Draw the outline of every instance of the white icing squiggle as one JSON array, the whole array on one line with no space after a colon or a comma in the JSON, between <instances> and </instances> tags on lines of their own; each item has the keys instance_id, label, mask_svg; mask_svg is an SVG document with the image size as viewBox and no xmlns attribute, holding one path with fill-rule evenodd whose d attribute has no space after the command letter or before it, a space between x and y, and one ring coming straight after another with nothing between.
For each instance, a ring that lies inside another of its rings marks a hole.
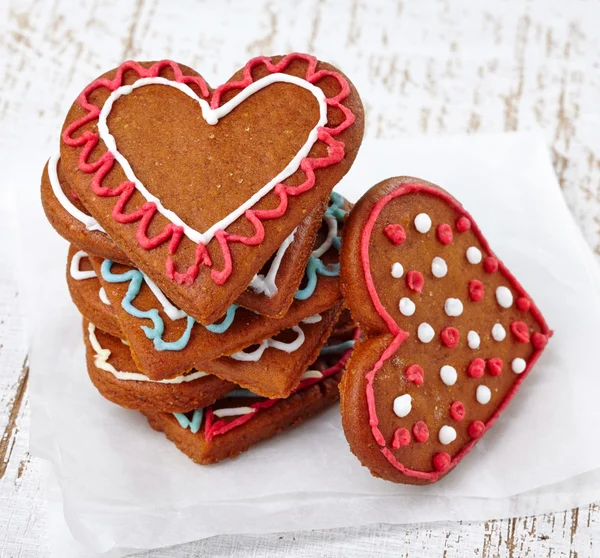
<instances>
[{"instance_id":1,"label":"white icing squiggle","mask_svg":"<svg viewBox=\"0 0 600 558\"><path fill-rule=\"evenodd\" d=\"M241 406L243 407L226 408L214 410L214 415L220 418L244 415L252 413L256 411L256 409L246 406Z\"/></svg>"},{"instance_id":2,"label":"white icing squiggle","mask_svg":"<svg viewBox=\"0 0 600 558\"><path fill-rule=\"evenodd\" d=\"M256 274L249 285L257 294L264 294L271 299L278 291L278 288L275 282L276 277L283 258L288 248L293 241L297 228L292 231L292 232L284 241L278 249L269 269L266 275Z\"/></svg>"},{"instance_id":3,"label":"white icing squiggle","mask_svg":"<svg viewBox=\"0 0 600 558\"><path fill-rule=\"evenodd\" d=\"M318 140L318 130L327 123L327 107L325 95L321 89L301 78L283 73L273 73L255 81L222 106L212 109L207 101L199 97L189 86L160 77L142 78L130 85L124 85L113 91L103 105L98 120L98 129L100 137L122 168L128 180L134 183L136 188L148 202L155 202L157 210L174 224L182 227L185 235L195 243L209 244L217 230L225 229L259 201L279 183L285 180L299 169L301 161L308 155L312 147ZM177 89L197 102L200 106L203 117L208 124L214 125L247 98L271 84L280 82L291 83L307 90L314 95L319 105L320 116L318 122L309 134L307 140L287 166L276 176L231 213L204 232L200 232L190 227L174 212L164 207L159 199L148 191L137 177L128 161L117 149L115 138L110 133L107 123L107 119L116 100L122 96L131 94L135 89L149 85L165 85Z\"/></svg>"},{"instance_id":4,"label":"white icing squiggle","mask_svg":"<svg viewBox=\"0 0 600 558\"><path fill-rule=\"evenodd\" d=\"M302 375L299 381L303 381L309 379L320 379L324 376L323 375L319 370L306 370Z\"/></svg>"},{"instance_id":5,"label":"white icing squiggle","mask_svg":"<svg viewBox=\"0 0 600 558\"><path fill-rule=\"evenodd\" d=\"M156 381L150 379L145 375L138 372L126 372L116 370L108 361L112 351L101 346L95 334L95 326L91 321L88 325L89 340L92 347L95 352L94 361L95 366L100 369L110 373L118 379L128 381L142 381L154 383L169 384L178 384L192 381L208 375L205 372L197 371L190 374L184 375L169 379Z\"/></svg>"},{"instance_id":6,"label":"white icing squiggle","mask_svg":"<svg viewBox=\"0 0 600 558\"><path fill-rule=\"evenodd\" d=\"M85 271L80 270L80 263L82 258L87 258L88 254L80 249L79 251L74 254L71 260L69 269L71 277L76 280L82 280L89 279L97 277L96 273L93 269Z\"/></svg>"},{"instance_id":7,"label":"white icing squiggle","mask_svg":"<svg viewBox=\"0 0 600 558\"><path fill-rule=\"evenodd\" d=\"M171 320L178 320L187 317L187 314L182 310L173 305L167 298L157 285L146 275L142 273L144 280L158 301L162 306L164 311Z\"/></svg>"},{"instance_id":8,"label":"white icing squiggle","mask_svg":"<svg viewBox=\"0 0 600 558\"><path fill-rule=\"evenodd\" d=\"M99 290L99 297L102 303L106 305L110 305L111 304L109 299L103 286Z\"/></svg>"},{"instance_id":9,"label":"white icing squiggle","mask_svg":"<svg viewBox=\"0 0 600 558\"><path fill-rule=\"evenodd\" d=\"M323 218L323 222L327 223L328 228L328 232L326 238L321 245L312 252L312 256L316 258L320 258L324 254L332 247L333 239L337 237L338 233L338 222L335 216L326 214Z\"/></svg>"},{"instance_id":10,"label":"white icing squiggle","mask_svg":"<svg viewBox=\"0 0 600 558\"><path fill-rule=\"evenodd\" d=\"M95 218L80 211L67 197L62 189L58 178L57 169L58 161L60 158L60 153L58 152L50 158L48 162L48 174L51 187L55 197L61 206L75 219L85 225L86 229L90 231L96 231L105 232Z\"/></svg>"},{"instance_id":11,"label":"white icing squiggle","mask_svg":"<svg viewBox=\"0 0 600 558\"><path fill-rule=\"evenodd\" d=\"M291 353L301 347L305 340L305 335L302 329L297 326L290 328L297 334L297 338L293 341L289 343L278 341L273 338L269 338L262 341L259 345L257 349L249 353L242 351L230 355L230 358L240 361L253 362L259 361L263 354L268 348L272 348L286 352Z\"/></svg>"}]
</instances>

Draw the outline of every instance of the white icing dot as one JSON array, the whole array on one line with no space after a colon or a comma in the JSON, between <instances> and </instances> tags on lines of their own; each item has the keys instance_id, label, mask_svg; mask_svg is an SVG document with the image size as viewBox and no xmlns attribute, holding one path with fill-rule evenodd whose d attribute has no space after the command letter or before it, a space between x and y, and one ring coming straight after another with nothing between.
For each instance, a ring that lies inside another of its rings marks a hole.
<instances>
[{"instance_id":1,"label":"white icing dot","mask_svg":"<svg viewBox=\"0 0 600 558\"><path fill-rule=\"evenodd\" d=\"M520 358L515 358L512 362L512 369L514 373L520 374L524 371L526 367L526 363L524 359Z\"/></svg>"},{"instance_id":2,"label":"white icing dot","mask_svg":"<svg viewBox=\"0 0 600 558\"><path fill-rule=\"evenodd\" d=\"M397 278L401 278L403 275L404 271L403 266L398 262L396 262L392 265L391 272L392 277Z\"/></svg>"},{"instance_id":3,"label":"white icing dot","mask_svg":"<svg viewBox=\"0 0 600 558\"><path fill-rule=\"evenodd\" d=\"M440 370L440 376L442 380L447 386L451 386L455 384L457 380L457 372L455 368L449 365L443 365Z\"/></svg>"},{"instance_id":4,"label":"white icing dot","mask_svg":"<svg viewBox=\"0 0 600 558\"><path fill-rule=\"evenodd\" d=\"M394 399L393 408L394 412L398 417L402 418L408 415L412 408L412 399L409 394L405 394Z\"/></svg>"},{"instance_id":5,"label":"white icing dot","mask_svg":"<svg viewBox=\"0 0 600 558\"><path fill-rule=\"evenodd\" d=\"M418 330L418 337L421 342L426 343L431 342L435 334L434 330L428 323L424 322L419 325Z\"/></svg>"},{"instance_id":6,"label":"white icing dot","mask_svg":"<svg viewBox=\"0 0 600 558\"><path fill-rule=\"evenodd\" d=\"M459 299L455 298L448 298L445 302L445 311L448 316L453 317L460 316L463 311L463 304Z\"/></svg>"},{"instance_id":7,"label":"white icing dot","mask_svg":"<svg viewBox=\"0 0 600 558\"><path fill-rule=\"evenodd\" d=\"M496 290L496 298L499 305L504 308L510 308L513 303L513 296L511 290L504 286L499 286Z\"/></svg>"},{"instance_id":8,"label":"white icing dot","mask_svg":"<svg viewBox=\"0 0 600 558\"><path fill-rule=\"evenodd\" d=\"M492 337L495 341L499 342L503 341L506 337L506 331L502 325L498 323L493 326L491 333Z\"/></svg>"},{"instance_id":9,"label":"white icing dot","mask_svg":"<svg viewBox=\"0 0 600 558\"><path fill-rule=\"evenodd\" d=\"M491 390L487 386L483 385L478 385L476 392L476 398L478 402L483 405L488 404L491 399Z\"/></svg>"},{"instance_id":10,"label":"white icing dot","mask_svg":"<svg viewBox=\"0 0 600 558\"><path fill-rule=\"evenodd\" d=\"M414 221L415 227L419 233L427 233L431 228L432 222L430 217L425 213L420 213L415 217Z\"/></svg>"},{"instance_id":11,"label":"white icing dot","mask_svg":"<svg viewBox=\"0 0 600 558\"><path fill-rule=\"evenodd\" d=\"M432 263L431 267L432 273L436 278L442 278L447 275L448 269L447 264L443 258L439 257L434 257Z\"/></svg>"},{"instance_id":12,"label":"white icing dot","mask_svg":"<svg viewBox=\"0 0 600 558\"><path fill-rule=\"evenodd\" d=\"M467 249L466 254L467 260L472 264L476 264L480 263L482 259L482 255L481 251L477 248L473 246L472 246Z\"/></svg>"},{"instance_id":13,"label":"white icing dot","mask_svg":"<svg viewBox=\"0 0 600 558\"><path fill-rule=\"evenodd\" d=\"M416 307L415 303L407 297L403 297L400 301L399 305L399 309L401 313L405 316L411 316L415 313Z\"/></svg>"},{"instance_id":14,"label":"white icing dot","mask_svg":"<svg viewBox=\"0 0 600 558\"><path fill-rule=\"evenodd\" d=\"M439 434L439 440L443 445L447 445L451 443L456 439L457 435L456 431L453 427L446 425L441 427Z\"/></svg>"},{"instance_id":15,"label":"white icing dot","mask_svg":"<svg viewBox=\"0 0 600 558\"><path fill-rule=\"evenodd\" d=\"M469 331L467 335L468 346L472 349L478 349L480 346L480 337L477 332L473 331Z\"/></svg>"}]
</instances>

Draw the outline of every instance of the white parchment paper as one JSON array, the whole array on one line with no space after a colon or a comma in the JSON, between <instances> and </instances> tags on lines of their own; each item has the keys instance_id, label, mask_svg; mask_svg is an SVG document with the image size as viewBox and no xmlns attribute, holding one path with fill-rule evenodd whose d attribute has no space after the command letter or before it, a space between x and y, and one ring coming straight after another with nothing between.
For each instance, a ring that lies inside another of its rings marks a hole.
<instances>
[{"instance_id":1,"label":"white parchment paper","mask_svg":"<svg viewBox=\"0 0 600 558\"><path fill-rule=\"evenodd\" d=\"M151 430L142 416L110 404L98 394L86 375L80 319L68 296L64 274L67 247L44 220L38 197L37 180L17 185L22 264L19 278L29 311L31 386L31 451L50 462L61 490L66 521L75 538L90 550L105 551L118 547L134 549L170 545L222 533L255 533L355 525L379 522L397 523L446 519L478 519L535 513L584 503L600 495L600 474L584 474L600 467L600 450L596 428L600 418L597 396L600 390L600 270L565 205L543 142L534 135L517 135L473 136L434 140L366 141L351 172L337 189L353 200L375 183L392 175L411 174L439 184L456 196L475 217L493 247L534 298L556 335L504 415L454 472L432 487L412 487L396 485L372 478L349 451L341 426L337 407L228 463L205 467L196 466L161 435ZM14 181L31 173L15 172Z\"/></svg>"}]
</instances>

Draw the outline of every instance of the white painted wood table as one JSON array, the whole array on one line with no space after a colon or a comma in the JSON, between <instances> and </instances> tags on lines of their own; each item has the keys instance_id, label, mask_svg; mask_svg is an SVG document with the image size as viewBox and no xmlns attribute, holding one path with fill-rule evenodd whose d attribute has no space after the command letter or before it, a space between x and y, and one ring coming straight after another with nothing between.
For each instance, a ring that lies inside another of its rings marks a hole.
<instances>
[{"instance_id":1,"label":"white painted wood table","mask_svg":"<svg viewBox=\"0 0 600 558\"><path fill-rule=\"evenodd\" d=\"M200 70L211 82L226 78L250 56L305 50L337 64L352 78L363 95L368 113L367 134L380 137L489 132L541 129L545 135L566 200L592 249L600 255L600 5L597 1L517 0L478 2L463 0L428 2L355 0L351 2L321 0L176 2L172 0L82 0L78 1L6 0L0 4L0 122L3 157L24 148L25 135L33 133L47 148L37 165L55 149L58 131L70 99L94 76L127 58L143 59L174 58ZM477 523L441 523L379 528L375 539L371 528L257 537L221 537L179 548L154 552L152 556L230 556L297 555L318 548L325 555L371 555L374 551L399 556L591 556L600 552L600 504L535 517ZM0 556L42 556L48 553L46 510L41 487L40 464L28 454L28 370L18 283L11 275L7 242L0 241L0 459ZM0 203L0 219L9 218L8 209Z\"/></svg>"}]
</instances>

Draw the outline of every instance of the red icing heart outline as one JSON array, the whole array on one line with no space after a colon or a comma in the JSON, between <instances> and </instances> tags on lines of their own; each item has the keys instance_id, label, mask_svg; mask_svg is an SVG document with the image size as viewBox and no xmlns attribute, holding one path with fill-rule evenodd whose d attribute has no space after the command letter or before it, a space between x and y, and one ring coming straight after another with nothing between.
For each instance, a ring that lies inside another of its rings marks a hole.
<instances>
[{"instance_id":1,"label":"red icing heart outline","mask_svg":"<svg viewBox=\"0 0 600 558\"><path fill-rule=\"evenodd\" d=\"M382 304L377 293L371 273L369 253L369 245L375 223L383 208L391 201L399 196L420 192L439 197L449 204L461 216L457 221L463 224L459 229L467 230L471 228L484 249L498 261L498 271L502 273L517 292L519 296L531 300L519 282L496 256L470 214L449 195L443 191L426 185L414 183L403 183L395 190L378 201L372 209L366 224L361 234L360 247L360 255L366 287L374 307L394 337L390 344L386 347L373 367L365 376L367 381L366 390L366 397L370 424L373 436L379 446L382 453L391 465L405 475L434 482L456 465L471 449L483 433L487 431L508 404L543 351L544 346L536 347L524 370L518 377L504 399L485 424L481 422L477 435L451 460L448 454L434 456L434 467L438 470L430 472L419 471L406 467L396 459L378 427L379 421L377 415L373 385L375 376L387 360L392 357L410 334L398 325ZM541 313L535 304L531 303L530 311L541 327L541 333L546 339L552 334ZM468 221L470 226L465 227Z\"/></svg>"},{"instance_id":2,"label":"red icing heart outline","mask_svg":"<svg viewBox=\"0 0 600 558\"><path fill-rule=\"evenodd\" d=\"M115 188L102 186L102 181L112 168L115 161L114 155L108 150L94 162L87 162L91 152L99 143L99 134L86 130L78 137L73 137L74 133L84 125L98 118L101 108L88 101L89 94L102 86L112 92L123 85L123 76L127 70L136 72L140 78L157 77L164 68L171 67L177 83L196 85L205 99L210 96L207 84L200 76L185 76L178 64L169 60L162 60L145 69L135 61L127 61L120 65L113 79L99 78L88 85L77 98L77 102L87 113L66 128L62 136L63 143L71 147L81 147L78 166L81 171L93 175L91 182L92 192L101 197L119 197L112 211L112 218L119 223L125 224L139 222L135 237L140 247L149 250L168 242L169 254L175 254L183 236L183 227L169 223L154 237L148 237L148 229L154 217L158 211L154 202L145 202L138 209L126 214L124 209L136 190L134 182L125 180ZM350 93L349 84L339 72L315 69L319 60L307 54L293 53L282 58L276 65L267 57L257 57L248 61L243 70L243 80L223 84L214 91L210 100L211 109L219 108L223 93L235 89L243 90L255 81L251 73L255 67L262 64L270 74L283 72L295 59L309 62L304 79L313 85L326 77L337 79L341 91L333 97L324 99L328 107L338 108L344 116L343 122L334 128L319 127L317 136L318 140L328 145L328 157L315 158L304 157L299 166L307 178L299 186L288 186L282 183L277 184L272 191L281 200L276 208L268 210L247 209L243 215L253 226L255 233L249 236L231 234L223 229L216 231L215 235L224 261L224 269L211 271L211 278L218 285L223 285L231 274L233 267L229 244L237 242L250 246L261 244L265 235L263 221L281 218L287 210L288 196L296 196L312 189L316 181L315 170L333 165L341 161L344 156L344 143L333 139L353 124L355 117L351 110L341 103ZM167 276L179 284L192 284L199 272L199 265L212 266L212 262L205 244L197 243L194 263L183 273L176 270L171 256L166 257L165 266Z\"/></svg>"}]
</instances>

